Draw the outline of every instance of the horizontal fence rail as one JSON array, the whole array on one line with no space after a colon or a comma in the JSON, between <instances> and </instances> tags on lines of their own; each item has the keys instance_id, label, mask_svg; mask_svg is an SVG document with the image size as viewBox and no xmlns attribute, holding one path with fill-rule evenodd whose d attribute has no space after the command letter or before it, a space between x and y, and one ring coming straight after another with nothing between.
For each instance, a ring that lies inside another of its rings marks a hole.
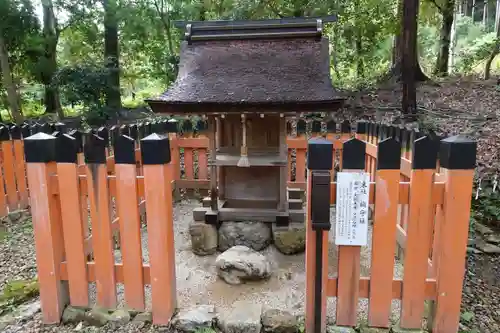
<instances>
[{"instance_id":1,"label":"horizontal fence rail","mask_svg":"<svg viewBox=\"0 0 500 333\"><path fill-rule=\"evenodd\" d=\"M55 131L49 126L28 133L26 127L0 127L2 165L4 213L31 205L34 227L43 318L46 323L59 323L68 294L70 305L89 306L88 282L96 282L97 305L109 308L117 306L116 284L124 283L126 307L139 310L145 309L144 285L151 285L153 320L155 324L167 324L176 308L175 268L172 201L179 189L207 191L209 186L210 147L205 120L180 122L172 120L150 124L104 127L86 132L59 127ZM341 171L363 171L369 173L369 203L373 213L372 259L370 276L360 276L360 247L338 246L338 270L335 276L327 276L328 237L325 232L319 239L307 213L306 278L306 330L314 333L318 323L313 317L320 311L319 325L325 326L326 297L337 297L337 325L356 326L358 298L367 298L369 303L369 326L388 327L391 300L402 300L401 327L416 328L421 325L425 300L436 301L434 326L435 332L447 333L457 329L458 323L475 153L475 142L455 137L443 139L430 133L423 134L416 130L361 121L353 134L350 122L344 121L338 126L334 121L300 120L287 121L288 169L288 187L306 190L308 209L311 203L311 169L307 169L311 138L323 139L330 147L320 158L329 162L329 201L331 206L337 202L337 173ZM318 275L316 246L322 244L321 301L316 300L314 289ZM143 260L141 245L141 222L146 223L149 251L149 262ZM405 269L403 279L393 279L394 252L403 260ZM117 263L113 254L118 242L123 261ZM356 155L356 165L349 158Z\"/></svg>"}]
</instances>

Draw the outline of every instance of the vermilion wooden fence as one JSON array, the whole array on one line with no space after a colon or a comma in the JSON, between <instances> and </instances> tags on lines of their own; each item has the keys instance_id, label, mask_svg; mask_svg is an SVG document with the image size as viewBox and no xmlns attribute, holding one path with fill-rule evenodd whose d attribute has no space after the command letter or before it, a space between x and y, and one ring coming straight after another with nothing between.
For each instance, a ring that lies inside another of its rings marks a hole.
<instances>
[{"instance_id":1,"label":"vermilion wooden fence","mask_svg":"<svg viewBox=\"0 0 500 333\"><path fill-rule=\"evenodd\" d=\"M116 283L124 283L126 307L141 310L145 307L144 285L151 285L153 320L155 324L167 324L175 310L175 267L172 212L172 193L177 188L208 189L208 140L201 131L191 134L174 132L167 127L168 136L150 135L139 141L135 139L148 134L132 127L97 131L93 134L82 135L78 132L50 135L40 132L23 140L13 139L1 132L4 178L9 152L13 150L13 160L22 159L15 149L15 141L25 149L26 169L34 226L38 273L44 323L59 322L68 293L70 304L78 306L88 306L88 282L97 282L97 304L109 308L116 307ZM424 300L436 300L434 332L457 332L472 185L473 162L456 164L458 150L475 156L475 143L455 139L441 143L444 159L437 168L435 153L440 141L421 136L415 131L360 122L356 136L364 144L365 164L362 168L371 174L370 202L374 207L371 273L369 277L360 276L360 248L340 246L338 272L335 277L324 276L322 306L326 307L326 297L337 297L337 325L356 326L358 298L369 298L369 326L384 327L388 326L391 300L398 299L402 302L401 326L413 329L421 324ZM311 122L312 131L306 131L306 123L299 119L287 140L289 151L289 186L309 189L310 184L306 164L308 137L323 136L332 143L334 170L331 175L331 204L335 203L335 170L343 170L346 162L344 151L352 141L349 122L342 123L337 134L335 123L329 122L324 126L319 122ZM314 233L308 219L306 260L307 280L306 321L307 331L312 331L315 298L311 294L314 282ZM147 215L149 265L142 261L140 224L143 213ZM394 252L397 245L404 251L404 279L393 279ZM116 263L113 253L116 237L121 241L122 263ZM9 197L21 197L21 188L14 172L16 190L1 196L9 203ZM388 156L399 163L397 167L388 168L382 162ZM432 158L421 159L426 154ZM24 178L24 170L19 175Z\"/></svg>"}]
</instances>

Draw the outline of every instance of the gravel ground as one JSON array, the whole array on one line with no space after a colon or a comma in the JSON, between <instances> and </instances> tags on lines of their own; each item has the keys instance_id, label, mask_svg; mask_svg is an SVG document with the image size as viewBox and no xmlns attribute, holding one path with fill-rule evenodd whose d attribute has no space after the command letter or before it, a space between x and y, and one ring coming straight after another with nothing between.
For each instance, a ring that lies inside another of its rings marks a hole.
<instances>
[{"instance_id":1,"label":"gravel ground","mask_svg":"<svg viewBox=\"0 0 500 333\"><path fill-rule=\"evenodd\" d=\"M286 309L297 315L304 314L305 284L305 255L284 256L271 245L262 252L271 260L273 275L266 283L255 282L239 286L230 286L216 277L215 264L216 255L202 257L196 256L191 252L188 228L189 223L192 219L192 210L200 205L198 201L188 200L176 205L174 211L174 218L178 300L180 308L196 304L214 304L219 309L229 308L236 300L249 300L263 304L265 307ZM31 220L21 223L10 223L7 227L8 235L0 245L0 280L2 285L8 280L22 278L31 278L36 275ZM75 327L70 325L50 327L41 325L40 313L30 321L9 327L5 332L59 332L74 331ZM330 231L329 268L330 277L336 273L337 254L334 244L334 234ZM365 276L369 276L370 260L370 247L363 247L361 258L361 273ZM109 331L122 332L147 332L153 329L149 326L140 329L130 324L122 328ZM336 302L333 297L328 299L328 322L334 323ZM366 319L368 306L367 300L360 300L358 313L360 319ZM147 234L144 227L142 231L144 261L148 262ZM119 285L117 289L120 303L119 307L123 307L123 286ZM399 311L399 302L394 301L393 306L393 316L395 320ZM402 270L401 264L395 264L395 277L400 277ZM147 304L150 305L151 293L150 287L146 287ZM91 284L90 289L91 299L95 300L95 285ZM116 249L115 254L117 262L121 261L121 252ZM94 329L85 327L81 331L91 331ZM332 220L335 215L332 210ZM371 238L371 228L368 236Z\"/></svg>"}]
</instances>

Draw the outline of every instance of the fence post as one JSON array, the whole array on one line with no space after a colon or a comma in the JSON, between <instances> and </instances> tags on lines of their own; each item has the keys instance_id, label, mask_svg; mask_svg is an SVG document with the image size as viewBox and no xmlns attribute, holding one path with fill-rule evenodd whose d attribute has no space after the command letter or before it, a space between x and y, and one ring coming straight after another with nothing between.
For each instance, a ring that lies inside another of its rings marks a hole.
<instances>
[{"instance_id":1,"label":"fence post","mask_svg":"<svg viewBox=\"0 0 500 333\"><path fill-rule=\"evenodd\" d=\"M12 142L10 137L9 128L2 126L0 129L0 135L2 158L3 170L3 174L5 182L5 186L7 195L7 200L9 211L10 212L18 209L19 200L17 190L15 172L14 168L15 164L14 154Z\"/></svg>"},{"instance_id":2,"label":"fence post","mask_svg":"<svg viewBox=\"0 0 500 333\"><path fill-rule=\"evenodd\" d=\"M37 258L37 266L41 305L43 320L44 324L54 324L59 322L68 299L67 284L61 281L60 263L65 259L61 221L58 210L57 199L54 197L51 176L55 174L55 137L43 133L39 133L24 140L24 148L27 165L27 173L31 200L31 209Z\"/></svg>"},{"instance_id":3,"label":"fence post","mask_svg":"<svg viewBox=\"0 0 500 333\"><path fill-rule=\"evenodd\" d=\"M107 176L105 149L105 144L104 140L94 134L90 134L86 139L84 147L84 151L86 166L86 173L92 230L92 247L94 255L97 298L97 305L107 308L114 308L117 302L116 293L115 266L113 234L111 223L111 217L109 187Z\"/></svg>"},{"instance_id":4,"label":"fence post","mask_svg":"<svg viewBox=\"0 0 500 333\"><path fill-rule=\"evenodd\" d=\"M425 297L425 285L428 269L428 255L431 244L430 239L433 229L433 221L434 215L432 195L437 156L437 146L429 137L423 137L415 141L413 152L410 186L408 220L404 265L403 290L401 318L400 324L402 328L411 329L421 328Z\"/></svg>"},{"instance_id":5,"label":"fence post","mask_svg":"<svg viewBox=\"0 0 500 333\"><path fill-rule=\"evenodd\" d=\"M143 165L146 206L148 239L150 268L150 276L152 292L152 304L153 324L164 325L168 324L176 308L176 289L175 256L173 218L172 181L170 145L168 137L152 134L141 140L141 149Z\"/></svg>"},{"instance_id":6,"label":"fence post","mask_svg":"<svg viewBox=\"0 0 500 333\"><path fill-rule=\"evenodd\" d=\"M441 141L440 150L440 163L444 174L445 190L443 207L444 211L439 234L441 238L440 242L439 265L437 275L437 291L436 308L434 316L433 333L448 333L457 332L459 323L463 281L464 275L469 224L474 169L476 164L476 153L477 145L475 141L459 136L454 136Z\"/></svg>"},{"instance_id":7,"label":"fence post","mask_svg":"<svg viewBox=\"0 0 500 333\"><path fill-rule=\"evenodd\" d=\"M142 264L141 233L139 210L136 161L135 158L135 141L130 137L123 135L115 138L114 143L116 178L116 196L122 248L124 285L126 303L130 308L138 310L143 310L145 306L144 291L144 282Z\"/></svg>"},{"instance_id":8,"label":"fence post","mask_svg":"<svg viewBox=\"0 0 500 333\"><path fill-rule=\"evenodd\" d=\"M307 165L308 171L307 184L306 239L306 332L324 332L326 328L326 287L328 279L328 231L331 227L330 222L330 183L331 177L330 173L333 167L333 144L329 140L321 138L311 138L308 143L308 154Z\"/></svg>"},{"instance_id":9,"label":"fence post","mask_svg":"<svg viewBox=\"0 0 500 333\"><path fill-rule=\"evenodd\" d=\"M370 326L379 327L388 327L391 308L392 294L392 284L393 278L396 228L398 213L400 168L401 161L400 154L401 146L399 142L393 139L386 139L379 143L377 155L377 171L375 179L375 203L376 201L374 217L372 241L372 256L370 284L374 287L370 289L369 300L369 311L368 318Z\"/></svg>"},{"instance_id":10,"label":"fence post","mask_svg":"<svg viewBox=\"0 0 500 333\"><path fill-rule=\"evenodd\" d=\"M15 159L15 172L17 183L17 188L19 196L20 202L20 208L24 208L28 207L29 203L29 199L27 187L26 176L25 172L26 168L24 157L24 150L23 145L21 128L17 126L13 126L10 130L11 135L13 142L14 153Z\"/></svg>"},{"instance_id":11,"label":"fence post","mask_svg":"<svg viewBox=\"0 0 500 333\"><path fill-rule=\"evenodd\" d=\"M84 232L81 226L82 220L82 214L80 200L80 186L78 177L77 156L78 147L76 139L66 134L63 134L56 138L56 156L58 179L59 195L61 207L61 216L64 235L69 286L69 293L71 304L75 306L88 306L89 302L86 258L84 244Z\"/></svg>"},{"instance_id":12,"label":"fence post","mask_svg":"<svg viewBox=\"0 0 500 333\"><path fill-rule=\"evenodd\" d=\"M337 325L342 326L355 326L357 321L357 310L359 295L360 265L360 246L349 246L343 245L338 247L338 268ZM343 147L342 164L344 172L363 172L365 168L366 143L355 138L345 142Z\"/></svg>"}]
</instances>

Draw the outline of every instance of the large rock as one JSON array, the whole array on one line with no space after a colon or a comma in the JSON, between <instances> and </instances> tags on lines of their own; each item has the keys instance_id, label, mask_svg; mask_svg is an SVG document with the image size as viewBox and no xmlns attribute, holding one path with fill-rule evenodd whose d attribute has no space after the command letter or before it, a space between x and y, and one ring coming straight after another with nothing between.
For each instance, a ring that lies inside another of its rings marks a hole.
<instances>
[{"instance_id":1,"label":"large rock","mask_svg":"<svg viewBox=\"0 0 500 333\"><path fill-rule=\"evenodd\" d=\"M212 328L213 323L215 320L216 314L214 305L201 305L199 306L182 310L172 319L172 325L177 331L184 332L196 332L204 329L208 329Z\"/></svg>"},{"instance_id":2,"label":"large rock","mask_svg":"<svg viewBox=\"0 0 500 333\"><path fill-rule=\"evenodd\" d=\"M207 224L203 222L195 222L197 221L191 223L189 227L189 231L191 238L192 251L196 254L201 256L213 254L217 251L218 241L218 236L217 229L215 226Z\"/></svg>"},{"instance_id":3,"label":"large rock","mask_svg":"<svg viewBox=\"0 0 500 333\"><path fill-rule=\"evenodd\" d=\"M85 310L82 308L76 308L71 306L67 306L63 312L62 318L62 322L65 323L73 323L75 324L85 320Z\"/></svg>"},{"instance_id":4,"label":"large rock","mask_svg":"<svg viewBox=\"0 0 500 333\"><path fill-rule=\"evenodd\" d=\"M225 251L233 246L242 245L249 247L257 251L259 251L265 248L270 244L272 239L270 227L266 223L260 222L223 222L219 230L219 251Z\"/></svg>"},{"instance_id":5,"label":"large rock","mask_svg":"<svg viewBox=\"0 0 500 333\"><path fill-rule=\"evenodd\" d=\"M118 309L111 314L111 322L112 322L116 325L120 326L122 325L126 325L129 321L130 323L131 318L130 314L127 310L123 309Z\"/></svg>"},{"instance_id":6,"label":"large rock","mask_svg":"<svg viewBox=\"0 0 500 333\"><path fill-rule=\"evenodd\" d=\"M258 280L268 278L271 273L270 263L265 256L245 246L234 246L217 257L215 262L218 274L218 275L228 283L234 285L242 284L246 280Z\"/></svg>"},{"instance_id":7,"label":"large rock","mask_svg":"<svg viewBox=\"0 0 500 333\"><path fill-rule=\"evenodd\" d=\"M296 333L297 331L298 323L296 317L289 313L289 312L276 309L272 309L265 311L262 315L261 321L263 326L263 333Z\"/></svg>"},{"instance_id":8,"label":"large rock","mask_svg":"<svg viewBox=\"0 0 500 333\"><path fill-rule=\"evenodd\" d=\"M107 310L99 307L95 307L86 313L85 320L89 325L93 326L100 327L105 325L113 319Z\"/></svg>"},{"instance_id":9,"label":"large rock","mask_svg":"<svg viewBox=\"0 0 500 333\"><path fill-rule=\"evenodd\" d=\"M490 228L482 224L478 223L477 222L474 226L475 230L479 233L484 236L487 236L493 233L493 230Z\"/></svg>"},{"instance_id":10,"label":"large rock","mask_svg":"<svg viewBox=\"0 0 500 333\"><path fill-rule=\"evenodd\" d=\"M262 306L258 303L243 301L237 301L233 303L232 308L224 311L218 318L218 326L221 331L225 333L260 333L262 326L261 322Z\"/></svg>"},{"instance_id":11,"label":"large rock","mask_svg":"<svg viewBox=\"0 0 500 333\"><path fill-rule=\"evenodd\" d=\"M306 240L306 231L305 224L301 223L295 223L285 227L277 227L274 223L272 227L272 231L274 242L275 247L281 252L288 255L293 254L300 253L305 251Z\"/></svg>"}]
</instances>

